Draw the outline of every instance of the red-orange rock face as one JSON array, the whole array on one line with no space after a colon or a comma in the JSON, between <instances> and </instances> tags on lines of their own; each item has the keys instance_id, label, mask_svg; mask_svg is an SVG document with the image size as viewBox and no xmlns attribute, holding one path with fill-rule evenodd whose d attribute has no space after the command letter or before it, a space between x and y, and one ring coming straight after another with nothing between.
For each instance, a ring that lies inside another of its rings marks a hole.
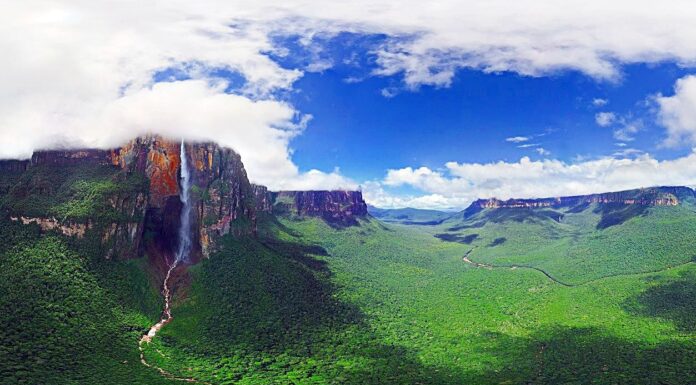
<instances>
[{"instance_id":1,"label":"red-orange rock face","mask_svg":"<svg viewBox=\"0 0 696 385\"><path fill-rule=\"evenodd\" d=\"M179 168L181 163L180 154L180 143L157 136L145 136L133 140L119 149L111 150L111 163L124 169L141 172L146 175L150 183L150 191L149 200L151 205L157 207L163 207L168 196L179 196Z\"/></svg>"},{"instance_id":2,"label":"red-orange rock face","mask_svg":"<svg viewBox=\"0 0 696 385\"><path fill-rule=\"evenodd\" d=\"M179 196L179 188L178 173L181 162L179 144L163 140L156 140L151 147L148 156L146 172L150 182L150 203L155 206L162 207L165 199L170 196Z\"/></svg>"}]
</instances>

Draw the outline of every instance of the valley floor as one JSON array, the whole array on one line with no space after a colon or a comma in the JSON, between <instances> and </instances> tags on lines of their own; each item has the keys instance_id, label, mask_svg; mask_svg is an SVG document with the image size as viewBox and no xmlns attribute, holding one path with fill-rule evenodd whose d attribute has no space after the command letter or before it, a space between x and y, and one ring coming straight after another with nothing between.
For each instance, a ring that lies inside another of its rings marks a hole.
<instances>
[{"instance_id":1,"label":"valley floor","mask_svg":"<svg viewBox=\"0 0 696 385\"><path fill-rule=\"evenodd\" d=\"M632 383L687 384L696 381L696 328L694 312L696 293L696 267L692 262L657 272L602 277L574 286L560 284L537 270L505 268L485 269L461 260L472 247L463 243L441 241L421 229L364 220L359 226L337 229L315 219L296 220L284 219L269 230L283 241L272 244L229 242L226 256L219 255L193 269L195 278L191 296L174 309L175 322L162 331L160 364L168 370L215 383L376 384L502 384L611 384ZM322 247L301 247L297 245L318 245Z\"/></svg>"},{"instance_id":2,"label":"valley floor","mask_svg":"<svg viewBox=\"0 0 696 385\"><path fill-rule=\"evenodd\" d=\"M519 262L489 246L497 235L495 228L487 235L480 228L479 252L471 251L475 244L444 241L433 236L438 229L384 224L374 219L360 221L359 226L335 228L318 219L284 218L266 221L258 238L223 237L221 250L188 270L190 286L176 286L172 310L173 318L144 349L145 361L175 376L214 384L696 384L696 267L688 255L681 260L669 254L652 266L655 272L626 269L625 275L605 264L576 278L550 254L534 262L525 254ZM37 228L0 220L4 244L0 244L0 338L0 382L11 384L175 384L139 362L138 340L159 317L163 304L159 294L160 286L144 259L113 261L91 254L89 247L58 235L40 235ZM506 263L531 264L570 284L565 286L536 269L488 266ZM511 237L507 251L515 246Z\"/></svg>"}]
</instances>

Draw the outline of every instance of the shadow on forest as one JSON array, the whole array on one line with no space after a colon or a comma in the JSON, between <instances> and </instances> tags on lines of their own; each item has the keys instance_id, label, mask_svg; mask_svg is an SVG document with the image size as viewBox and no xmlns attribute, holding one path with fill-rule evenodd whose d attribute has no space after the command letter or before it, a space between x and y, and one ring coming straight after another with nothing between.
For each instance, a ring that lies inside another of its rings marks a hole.
<instances>
[{"instance_id":1,"label":"shadow on forest","mask_svg":"<svg viewBox=\"0 0 696 385\"><path fill-rule=\"evenodd\" d=\"M646 215L649 206L640 204L632 205L627 205L620 203L604 203L599 205L593 212L596 213L601 214L601 218L596 227L597 229L602 230L613 226L620 225L634 217Z\"/></svg>"},{"instance_id":2,"label":"shadow on forest","mask_svg":"<svg viewBox=\"0 0 696 385\"><path fill-rule=\"evenodd\" d=\"M215 373L235 382L248 375L282 376L291 371L297 371L327 379L343 384L437 384L450 383L453 374L423 366L414 352L396 344L382 343L369 325L364 314L355 306L336 298L337 289L328 278L331 274L324 262L309 255L327 254L324 248L277 240L239 240L225 237L223 250L201 263L194 308L176 310L173 328L179 323L197 325L195 334L165 335L166 343L180 346L198 356L205 356L213 362L222 357L242 357L232 367L216 366Z\"/></svg>"},{"instance_id":3,"label":"shadow on forest","mask_svg":"<svg viewBox=\"0 0 696 385\"><path fill-rule=\"evenodd\" d=\"M262 244L280 255L290 258L302 264L308 268L317 271L330 274L326 261L314 258L313 255L328 256L327 250L318 245L307 245L299 243L284 241L272 238L260 240Z\"/></svg>"},{"instance_id":4,"label":"shadow on forest","mask_svg":"<svg viewBox=\"0 0 696 385\"><path fill-rule=\"evenodd\" d=\"M679 330L687 332L692 332L696 331L696 272L691 271L682 273L679 278L671 282L650 287L635 298L625 302L624 307L631 313L644 316L656 317L671 321Z\"/></svg>"},{"instance_id":5,"label":"shadow on forest","mask_svg":"<svg viewBox=\"0 0 696 385\"><path fill-rule=\"evenodd\" d=\"M693 364L693 358L696 353L696 344L683 342L672 342L653 345L637 343L610 335L606 330L595 328L579 328L555 327L539 330L528 338L493 333L479 337L489 340L488 344L478 341L479 345L496 357L495 369L484 372L464 374L463 383L474 384L497 384L501 383L538 385L544 384L685 384L696 379L696 368Z\"/></svg>"},{"instance_id":6,"label":"shadow on forest","mask_svg":"<svg viewBox=\"0 0 696 385\"><path fill-rule=\"evenodd\" d=\"M453 343L470 345L475 353L471 356L453 357L450 362L461 362L461 366L433 366L422 363L418 351L380 339L359 307L337 298L337 289L328 278L330 274L323 264L315 265L307 253L321 250L294 243L225 239L225 250L201 264L196 308L188 313L200 318L191 323L202 329L198 335L185 337L181 345L198 356L204 355L214 362L220 357L236 357L215 365L215 372L236 382L247 376L265 376L283 383L286 373L300 373L306 377L317 376L332 384L626 384L683 384L696 377L696 368L693 364L696 343L674 342L649 345L618 338L603 329L558 327L538 330L526 338L497 333L485 333ZM177 313L180 321L187 316ZM170 341L177 345L177 335Z\"/></svg>"}]
</instances>

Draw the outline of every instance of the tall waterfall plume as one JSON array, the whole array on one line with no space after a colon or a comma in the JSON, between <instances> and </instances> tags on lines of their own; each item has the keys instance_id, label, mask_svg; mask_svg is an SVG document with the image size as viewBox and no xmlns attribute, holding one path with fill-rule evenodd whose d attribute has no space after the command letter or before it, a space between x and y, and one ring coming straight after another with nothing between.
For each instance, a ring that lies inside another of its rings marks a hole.
<instances>
[{"instance_id":1,"label":"tall waterfall plume","mask_svg":"<svg viewBox=\"0 0 696 385\"><path fill-rule=\"evenodd\" d=\"M191 248L191 225L190 220L191 208L191 204L189 196L190 186L190 173L188 167L188 160L186 156L184 141L182 139L180 150L181 181L180 182L180 199L183 205L180 216L179 239L178 249L174 261L170 264L164 279L162 293L164 298L165 304L162 317L158 322L149 329L148 333L142 336L139 342L140 360L142 364L148 367L154 367L167 378L189 382L197 382L191 378L176 377L170 373L161 368L154 366L146 361L145 349L145 345L150 343L157 334L159 330L173 319L171 312L172 290L170 287L170 281L173 271L181 262L185 262L188 258Z\"/></svg>"},{"instance_id":2,"label":"tall waterfall plume","mask_svg":"<svg viewBox=\"0 0 696 385\"><path fill-rule=\"evenodd\" d=\"M191 204L189 194L191 182L190 181L190 175L188 165L188 160L186 154L184 141L182 140L180 149L181 169L181 178L180 199L183 205L180 216L179 239L178 249L176 255L175 264L187 260L192 244L191 237L191 224L190 220L191 208Z\"/></svg>"}]
</instances>

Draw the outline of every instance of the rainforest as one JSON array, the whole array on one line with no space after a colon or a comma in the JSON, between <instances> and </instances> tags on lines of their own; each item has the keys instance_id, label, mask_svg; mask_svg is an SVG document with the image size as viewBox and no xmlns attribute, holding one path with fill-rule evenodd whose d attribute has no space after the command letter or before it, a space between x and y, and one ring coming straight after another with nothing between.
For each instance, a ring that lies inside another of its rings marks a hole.
<instances>
[{"instance_id":1,"label":"rainforest","mask_svg":"<svg viewBox=\"0 0 696 385\"><path fill-rule=\"evenodd\" d=\"M196 0L3 0L0 15L0 385L696 385L696 3L692 0L429 0Z\"/></svg>"},{"instance_id":2,"label":"rainforest","mask_svg":"<svg viewBox=\"0 0 696 385\"><path fill-rule=\"evenodd\" d=\"M500 201L481 199L462 212L391 213L367 207L359 191L272 191L249 183L241 158L234 151L210 143L180 142L146 135L112 150L41 151L29 161L2 161L0 278L0 367L4 384L163 384L183 382L214 384L487 384L634 383L685 384L696 378L696 303L696 194L689 187L658 187L573 197Z\"/></svg>"}]
</instances>

